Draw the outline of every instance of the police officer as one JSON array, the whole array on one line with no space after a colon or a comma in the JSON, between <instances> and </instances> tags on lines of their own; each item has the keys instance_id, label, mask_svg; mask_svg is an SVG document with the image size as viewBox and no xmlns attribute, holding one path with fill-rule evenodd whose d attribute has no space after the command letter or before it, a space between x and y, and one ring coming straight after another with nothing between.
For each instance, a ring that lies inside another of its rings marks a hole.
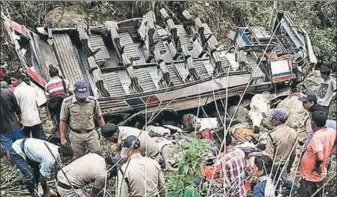
<instances>
[{"instance_id":1,"label":"police officer","mask_svg":"<svg viewBox=\"0 0 337 197\"><path fill-rule=\"evenodd\" d=\"M126 149L121 147L123 140L129 136L137 136L141 143L141 151L142 155L149 157L156 160L157 161L159 161L161 157L160 152L158 148L158 145L155 140L149 136L148 132L136 128L124 126L118 126L112 123L108 123L101 128L101 133L104 138L111 142L116 143L117 143L117 152L121 152L120 153L123 158L126 152Z\"/></svg>"},{"instance_id":2,"label":"police officer","mask_svg":"<svg viewBox=\"0 0 337 197\"><path fill-rule=\"evenodd\" d=\"M66 135L66 129L69 125L70 131L69 138L71 142L71 146L74 152L75 159L84 155L86 151L86 146L90 152L100 154L100 147L99 136L95 128L95 119L101 128L105 123L99 105L98 101L93 97L89 96L89 91L87 85L82 81L77 81L74 86L74 95L69 97L65 98L62 104L60 116L60 130L61 144L67 144Z\"/></svg>"},{"instance_id":3,"label":"police officer","mask_svg":"<svg viewBox=\"0 0 337 197\"><path fill-rule=\"evenodd\" d=\"M135 196L162 197L166 197L166 192L164 188L164 177L160 165L156 161L152 159L141 155L141 145L139 139L135 136L132 135L125 138L122 143L122 148L127 148L126 154L128 158L127 162L123 164L121 168L118 173L118 181L116 193L116 197Z\"/></svg>"}]
</instances>

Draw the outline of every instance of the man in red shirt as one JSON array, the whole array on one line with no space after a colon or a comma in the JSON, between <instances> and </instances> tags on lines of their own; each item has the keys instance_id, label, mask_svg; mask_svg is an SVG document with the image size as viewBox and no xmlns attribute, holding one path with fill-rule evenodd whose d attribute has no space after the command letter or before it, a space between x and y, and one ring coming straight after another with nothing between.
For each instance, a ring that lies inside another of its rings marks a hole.
<instances>
[{"instance_id":1,"label":"man in red shirt","mask_svg":"<svg viewBox=\"0 0 337 197\"><path fill-rule=\"evenodd\" d=\"M327 117L325 113L321 111L316 111L312 113L311 127L314 133L312 138L302 159L300 167L300 174L302 178L300 185L300 197L311 197L317 190L321 189L321 185L322 186L327 173L326 165L332 153L335 152L336 144L336 131L333 129L325 127L326 123ZM322 190L315 195L316 196L322 196Z\"/></svg>"},{"instance_id":2,"label":"man in red shirt","mask_svg":"<svg viewBox=\"0 0 337 197\"><path fill-rule=\"evenodd\" d=\"M55 124L54 131L56 131L60 122L60 113L63 100L68 96L72 94L72 89L68 80L59 75L59 70L51 65L49 65L49 71L50 79L46 85L45 86L45 93L48 99L48 109Z\"/></svg>"}]
</instances>

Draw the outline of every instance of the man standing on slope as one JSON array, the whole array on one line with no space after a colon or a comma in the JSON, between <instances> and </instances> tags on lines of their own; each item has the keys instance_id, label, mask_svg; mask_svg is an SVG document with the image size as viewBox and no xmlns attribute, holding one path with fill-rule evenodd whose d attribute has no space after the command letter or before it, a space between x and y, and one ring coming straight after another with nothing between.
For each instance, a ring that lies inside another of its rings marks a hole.
<instances>
[{"instance_id":1,"label":"man standing on slope","mask_svg":"<svg viewBox=\"0 0 337 197\"><path fill-rule=\"evenodd\" d=\"M22 115L22 123L24 127L22 130L22 132L25 137L29 137L32 135L33 138L42 139L46 139L45 133L44 132L42 128L42 121L41 121L39 112L37 104L37 94L35 89L24 81L24 76L20 73L18 73L16 77L16 81L14 83L15 88L14 93L14 94L21 109Z\"/></svg>"},{"instance_id":2,"label":"man standing on slope","mask_svg":"<svg viewBox=\"0 0 337 197\"><path fill-rule=\"evenodd\" d=\"M324 110L327 114L329 113L329 109L331 102L336 95L336 91L337 89L336 84L336 80L330 76L330 69L325 66L322 66L320 70L321 76L323 80L317 93L318 97L318 101L317 99L318 104L322 106Z\"/></svg>"},{"instance_id":3,"label":"man standing on slope","mask_svg":"<svg viewBox=\"0 0 337 197\"><path fill-rule=\"evenodd\" d=\"M331 155L336 149L336 131L332 129L325 127L327 118L326 113L321 111L317 111L312 113L311 120L311 126L314 133L312 138L303 156L300 166L300 174L302 178L300 185L300 197L310 197L319 190L324 183L324 180L327 174L327 167L326 165ZM315 195L315 197L322 196L322 190Z\"/></svg>"},{"instance_id":4,"label":"man standing on slope","mask_svg":"<svg viewBox=\"0 0 337 197\"><path fill-rule=\"evenodd\" d=\"M12 143L21 138L21 129L19 123L21 120L21 110L14 95L7 89L1 88L1 99L0 103L1 107L0 130L0 143L1 145L9 155L11 161L20 171L24 175L24 179L23 181L30 193L30 194L34 196L34 186L33 175L29 169L29 167L25 160L12 149Z\"/></svg>"},{"instance_id":5,"label":"man standing on slope","mask_svg":"<svg viewBox=\"0 0 337 197\"><path fill-rule=\"evenodd\" d=\"M62 144L66 144L66 130L69 125L70 131L70 136L71 146L74 152L75 158L79 158L85 154L87 147L90 151L88 152L100 154L101 151L98 132L95 129L95 119L100 127L104 126L105 124L97 99L93 97L89 96L89 90L86 84L82 81L77 81L74 86L74 95L69 97L65 98L62 104L60 118L60 136Z\"/></svg>"}]
</instances>

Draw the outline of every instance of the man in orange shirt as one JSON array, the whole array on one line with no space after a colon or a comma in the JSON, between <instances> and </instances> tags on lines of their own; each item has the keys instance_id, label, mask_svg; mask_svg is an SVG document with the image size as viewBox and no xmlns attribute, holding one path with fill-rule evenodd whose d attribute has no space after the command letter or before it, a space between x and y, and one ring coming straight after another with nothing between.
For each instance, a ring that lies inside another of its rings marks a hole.
<instances>
[{"instance_id":1,"label":"man in orange shirt","mask_svg":"<svg viewBox=\"0 0 337 197\"><path fill-rule=\"evenodd\" d=\"M321 189L321 185L322 186L327 173L326 165L331 155L335 151L336 145L336 131L333 129L325 127L326 123L327 117L325 113L321 111L316 111L312 113L311 127L314 133L312 138L302 159L300 167L300 174L302 178L300 185L300 197L311 197L317 190ZM322 196L322 189L314 196Z\"/></svg>"}]
</instances>

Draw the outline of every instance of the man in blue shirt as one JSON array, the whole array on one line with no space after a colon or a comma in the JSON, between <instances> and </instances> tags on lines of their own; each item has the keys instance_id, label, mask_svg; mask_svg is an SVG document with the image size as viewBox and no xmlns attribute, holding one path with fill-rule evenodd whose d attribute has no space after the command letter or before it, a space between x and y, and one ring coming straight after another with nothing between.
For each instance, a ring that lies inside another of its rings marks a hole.
<instances>
[{"instance_id":1,"label":"man in blue shirt","mask_svg":"<svg viewBox=\"0 0 337 197\"><path fill-rule=\"evenodd\" d=\"M73 153L72 149L65 146L58 146L43 140L32 138L26 138L15 141L12 145L12 147L15 152L23 158L24 158L31 168L33 172L35 183L41 183L43 190L44 194L47 194L49 191L47 183L47 178L51 178L52 172L57 172L60 168L59 164L63 161L64 162L72 158L73 157Z\"/></svg>"}]
</instances>

